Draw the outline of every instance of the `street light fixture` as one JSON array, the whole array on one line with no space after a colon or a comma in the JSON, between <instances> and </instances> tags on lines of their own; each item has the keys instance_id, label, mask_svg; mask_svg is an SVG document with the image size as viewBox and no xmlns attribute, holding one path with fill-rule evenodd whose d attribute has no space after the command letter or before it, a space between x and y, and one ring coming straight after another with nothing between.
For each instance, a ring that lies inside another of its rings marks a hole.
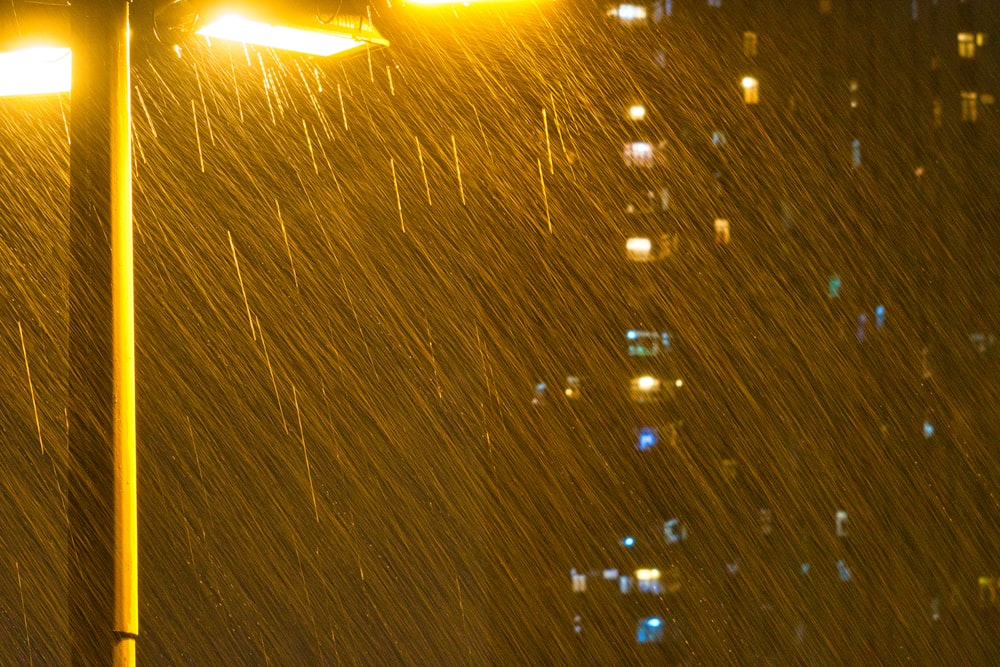
<instances>
[{"instance_id":1,"label":"street light fixture","mask_svg":"<svg viewBox=\"0 0 1000 667\"><path fill-rule=\"evenodd\" d=\"M315 0L286 0L279 5L269 6L260 2L219 2L192 0L174 0L153 10L153 31L162 39L164 35L172 34L181 39L193 33L208 38L242 43L324 57L345 53L368 46L388 46L388 42L372 25L367 14L367 6L359 0L340 2L328 13L324 4Z\"/></svg>"},{"instance_id":2,"label":"street light fixture","mask_svg":"<svg viewBox=\"0 0 1000 667\"><path fill-rule=\"evenodd\" d=\"M0 96L16 96L66 92L70 89L71 73L71 61L69 43L69 25L67 7L33 3L22 0L13 0L0 15Z\"/></svg>"}]
</instances>

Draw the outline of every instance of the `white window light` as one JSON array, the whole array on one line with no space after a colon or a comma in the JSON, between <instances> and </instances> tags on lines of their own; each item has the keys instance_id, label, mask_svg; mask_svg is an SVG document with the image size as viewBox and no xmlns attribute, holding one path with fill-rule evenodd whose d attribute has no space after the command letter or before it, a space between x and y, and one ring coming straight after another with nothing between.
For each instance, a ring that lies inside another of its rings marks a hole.
<instances>
[{"instance_id":1,"label":"white window light","mask_svg":"<svg viewBox=\"0 0 1000 667\"><path fill-rule=\"evenodd\" d=\"M647 17L647 11L645 6L634 4L624 4L624 3L612 8L608 11L608 15L616 17L624 22L633 22L644 21Z\"/></svg>"},{"instance_id":2,"label":"white window light","mask_svg":"<svg viewBox=\"0 0 1000 667\"><path fill-rule=\"evenodd\" d=\"M660 570L653 568L643 568L635 571L635 578L637 581L637 587L639 591L645 593L658 594L662 592L662 588L660 582Z\"/></svg>"},{"instance_id":3,"label":"white window light","mask_svg":"<svg viewBox=\"0 0 1000 667\"><path fill-rule=\"evenodd\" d=\"M656 389L659 385L659 380L652 376L641 376L636 379L636 384L639 389L645 391L650 391Z\"/></svg>"},{"instance_id":4,"label":"white window light","mask_svg":"<svg viewBox=\"0 0 1000 667\"><path fill-rule=\"evenodd\" d=\"M646 115L646 109L644 105L640 104L635 104L629 107L628 114L629 118L634 121L640 121L645 119Z\"/></svg>"},{"instance_id":5,"label":"white window light","mask_svg":"<svg viewBox=\"0 0 1000 667\"><path fill-rule=\"evenodd\" d=\"M629 142L624 145L623 155L626 166L647 167L651 167L654 162L654 154L653 147L650 143L642 141Z\"/></svg>"},{"instance_id":6,"label":"white window light","mask_svg":"<svg viewBox=\"0 0 1000 667\"><path fill-rule=\"evenodd\" d=\"M642 262L652 261L652 240L646 237L632 237L626 240L626 252L629 259Z\"/></svg>"},{"instance_id":7,"label":"white window light","mask_svg":"<svg viewBox=\"0 0 1000 667\"><path fill-rule=\"evenodd\" d=\"M843 538L848 536L848 523L849 519L847 511L843 510L838 510L835 515L836 537Z\"/></svg>"}]
</instances>

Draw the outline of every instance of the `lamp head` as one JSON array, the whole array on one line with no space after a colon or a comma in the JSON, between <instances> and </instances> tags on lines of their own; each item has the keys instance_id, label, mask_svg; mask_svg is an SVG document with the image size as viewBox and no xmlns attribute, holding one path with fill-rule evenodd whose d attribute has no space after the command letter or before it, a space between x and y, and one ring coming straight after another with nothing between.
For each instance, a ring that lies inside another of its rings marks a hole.
<instances>
[{"instance_id":1,"label":"lamp head","mask_svg":"<svg viewBox=\"0 0 1000 667\"><path fill-rule=\"evenodd\" d=\"M194 33L211 40L232 41L297 52L321 57L346 53L363 47L389 44L372 25L365 0L346 0L334 3L329 0L284 0L280 2L261 0L168 0L153 8L151 15L152 31L160 42L175 45Z\"/></svg>"},{"instance_id":2,"label":"lamp head","mask_svg":"<svg viewBox=\"0 0 1000 667\"><path fill-rule=\"evenodd\" d=\"M69 91L71 79L70 32L69 5L65 4L20 0L8 0L0 9L0 96L34 95Z\"/></svg>"}]
</instances>

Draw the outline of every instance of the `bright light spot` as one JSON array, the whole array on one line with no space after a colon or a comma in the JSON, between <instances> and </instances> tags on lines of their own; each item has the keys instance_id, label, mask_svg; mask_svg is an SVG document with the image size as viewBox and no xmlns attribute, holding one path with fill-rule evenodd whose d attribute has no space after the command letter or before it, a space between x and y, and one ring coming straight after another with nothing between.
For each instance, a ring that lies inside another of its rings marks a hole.
<instances>
[{"instance_id":1,"label":"bright light spot","mask_svg":"<svg viewBox=\"0 0 1000 667\"><path fill-rule=\"evenodd\" d=\"M639 429L637 448L641 451L645 451L655 446L658 441L657 432L655 428L649 427L644 427Z\"/></svg>"},{"instance_id":2,"label":"bright light spot","mask_svg":"<svg viewBox=\"0 0 1000 667\"><path fill-rule=\"evenodd\" d=\"M652 145L647 142L633 142L628 145L631 152L635 157L651 156L653 152Z\"/></svg>"},{"instance_id":3,"label":"bright light spot","mask_svg":"<svg viewBox=\"0 0 1000 667\"><path fill-rule=\"evenodd\" d=\"M631 536L627 536L622 540L622 544L626 547L630 547L634 546L635 542L635 538Z\"/></svg>"},{"instance_id":4,"label":"bright light spot","mask_svg":"<svg viewBox=\"0 0 1000 667\"><path fill-rule=\"evenodd\" d=\"M328 56L350 50L366 43L350 37L324 32L277 26L244 18L235 14L229 14L219 18L198 30L197 33L206 37L251 44L319 56Z\"/></svg>"},{"instance_id":5,"label":"bright light spot","mask_svg":"<svg viewBox=\"0 0 1000 667\"><path fill-rule=\"evenodd\" d=\"M623 21L634 21L645 20L647 16L646 8L640 5L626 4L621 4L613 11L617 17Z\"/></svg>"},{"instance_id":6,"label":"bright light spot","mask_svg":"<svg viewBox=\"0 0 1000 667\"><path fill-rule=\"evenodd\" d=\"M629 252L640 252L647 253L651 251L652 245L650 238L636 237L627 239L626 248Z\"/></svg>"},{"instance_id":7,"label":"bright light spot","mask_svg":"<svg viewBox=\"0 0 1000 667\"><path fill-rule=\"evenodd\" d=\"M679 388L683 386L683 384L684 384L682 379L679 378L675 380L675 387Z\"/></svg>"},{"instance_id":8,"label":"bright light spot","mask_svg":"<svg viewBox=\"0 0 1000 667\"><path fill-rule=\"evenodd\" d=\"M741 80L741 84L744 89L752 89L758 87L758 80L755 78L750 76L746 76Z\"/></svg>"},{"instance_id":9,"label":"bright light spot","mask_svg":"<svg viewBox=\"0 0 1000 667\"><path fill-rule=\"evenodd\" d=\"M660 577L660 573L658 569L642 568L644 569L638 569L635 574L637 579L642 580L648 580L657 579Z\"/></svg>"},{"instance_id":10,"label":"bright light spot","mask_svg":"<svg viewBox=\"0 0 1000 667\"><path fill-rule=\"evenodd\" d=\"M658 383L657 379L651 376L642 376L637 379L637 384L640 389L645 390L650 390L656 387Z\"/></svg>"},{"instance_id":11,"label":"bright light spot","mask_svg":"<svg viewBox=\"0 0 1000 667\"><path fill-rule=\"evenodd\" d=\"M627 333L627 339L630 340L634 340L636 339L638 335L637 331L633 330L629 330Z\"/></svg>"},{"instance_id":12,"label":"bright light spot","mask_svg":"<svg viewBox=\"0 0 1000 667\"><path fill-rule=\"evenodd\" d=\"M654 617L646 620L646 626L653 628L657 628L661 626L663 622L658 618Z\"/></svg>"},{"instance_id":13,"label":"bright light spot","mask_svg":"<svg viewBox=\"0 0 1000 667\"><path fill-rule=\"evenodd\" d=\"M923 436L927 439L931 438L935 434L935 429L933 425L929 421L925 421L922 428Z\"/></svg>"},{"instance_id":14,"label":"bright light spot","mask_svg":"<svg viewBox=\"0 0 1000 667\"><path fill-rule=\"evenodd\" d=\"M643 105L637 104L630 107L628 112L629 114L629 118L634 121L638 121L643 120L646 116L646 110Z\"/></svg>"},{"instance_id":15,"label":"bright light spot","mask_svg":"<svg viewBox=\"0 0 1000 667\"><path fill-rule=\"evenodd\" d=\"M0 96L32 95L67 92L71 87L71 53L70 48L38 46L0 54Z\"/></svg>"}]
</instances>

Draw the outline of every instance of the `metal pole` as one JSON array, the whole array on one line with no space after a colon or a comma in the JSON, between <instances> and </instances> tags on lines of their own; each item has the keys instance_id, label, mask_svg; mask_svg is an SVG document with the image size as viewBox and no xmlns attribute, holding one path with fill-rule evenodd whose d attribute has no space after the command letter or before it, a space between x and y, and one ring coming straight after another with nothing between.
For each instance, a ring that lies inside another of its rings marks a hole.
<instances>
[{"instance_id":1,"label":"metal pole","mask_svg":"<svg viewBox=\"0 0 1000 667\"><path fill-rule=\"evenodd\" d=\"M111 662L117 667L133 666L138 628L133 286L131 196L130 86L127 0L76 0L72 5L73 86L70 125L70 217L69 338L69 611L71 664L90 667Z\"/></svg>"}]
</instances>

